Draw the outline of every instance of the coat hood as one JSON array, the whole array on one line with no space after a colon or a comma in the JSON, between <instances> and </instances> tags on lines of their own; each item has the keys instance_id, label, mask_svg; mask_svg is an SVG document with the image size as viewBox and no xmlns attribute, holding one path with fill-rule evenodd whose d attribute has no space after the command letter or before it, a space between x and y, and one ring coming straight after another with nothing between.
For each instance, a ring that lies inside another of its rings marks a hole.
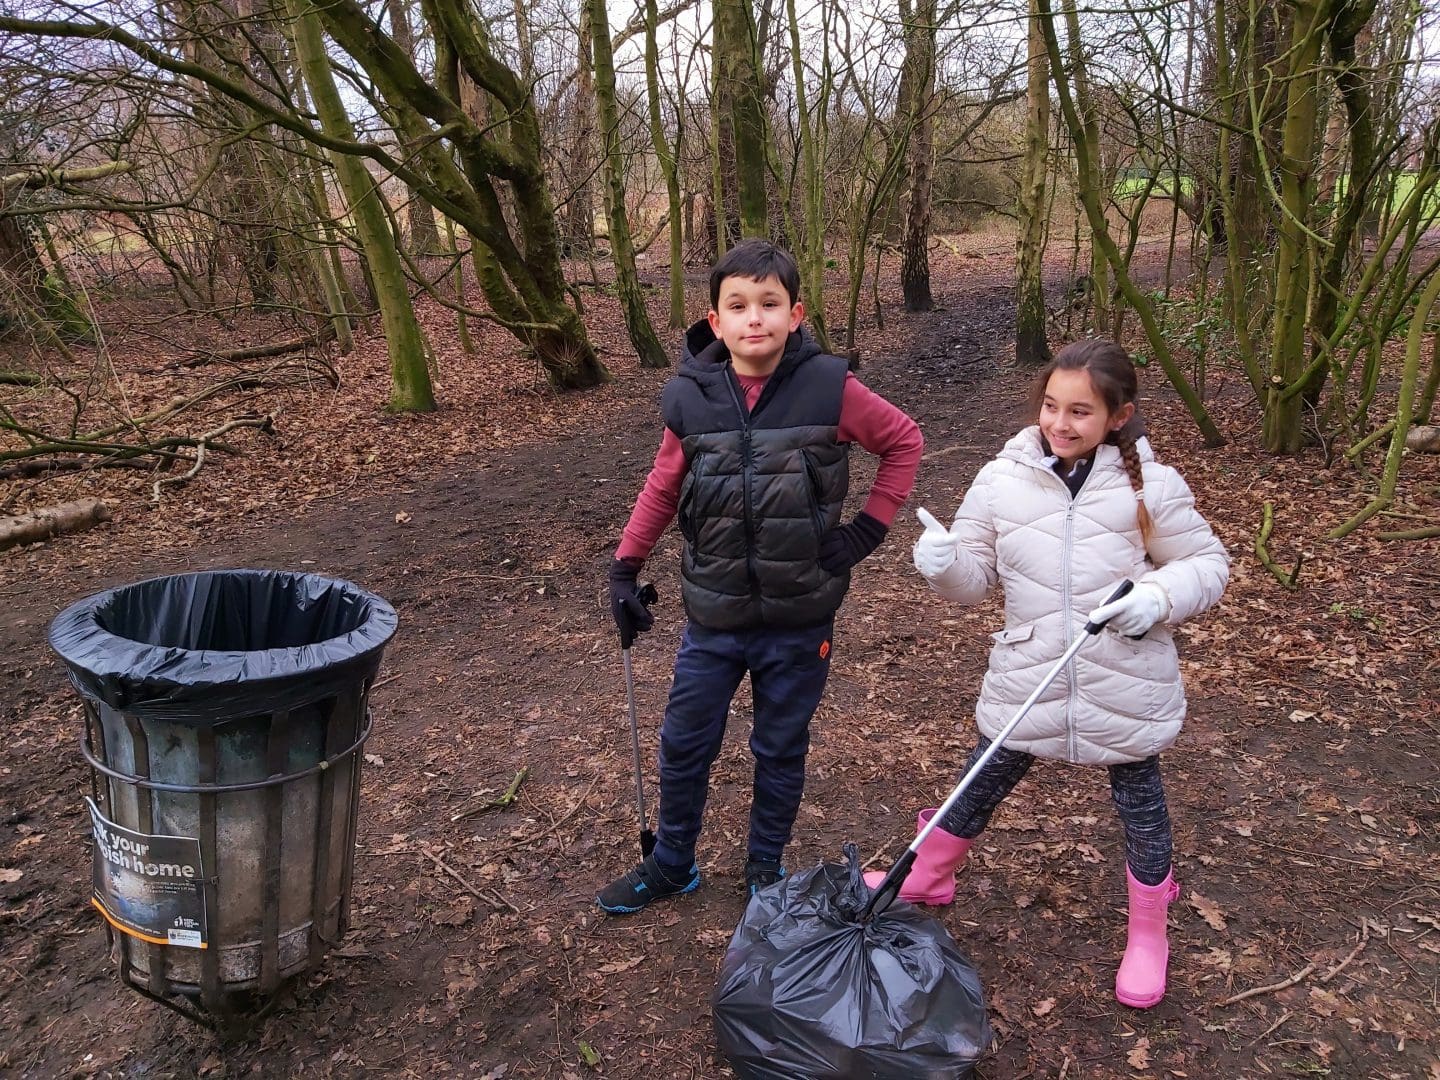
<instances>
[{"instance_id":1,"label":"coat hood","mask_svg":"<svg viewBox=\"0 0 1440 1080\"><path fill-rule=\"evenodd\" d=\"M707 319L702 319L693 324L684 335L678 374L702 383L721 377L731 361L730 352L723 340L717 338ZM802 326L789 334L783 355L772 377L788 375L794 368L822 351L806 328Z\"/></svg>"}]
</instances>

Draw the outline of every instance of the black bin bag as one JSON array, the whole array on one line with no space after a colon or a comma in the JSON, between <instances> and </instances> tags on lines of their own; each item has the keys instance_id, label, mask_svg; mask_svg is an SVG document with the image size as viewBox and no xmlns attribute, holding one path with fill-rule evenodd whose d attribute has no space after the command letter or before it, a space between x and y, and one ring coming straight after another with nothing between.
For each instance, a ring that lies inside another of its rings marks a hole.
<instances>
[{"instance_id":1,"label":"black bin bag","mask_svg":"<svg viewBox=\"0 0 1440 1080\"><path fill-rule=\"evenodd\" d=\"M718 1048L741 1080L953 1080L969 1077L992 1040L978 975L940 922L908 903L896 902L864 923L859 919L871 895L861 876L855 845L846 844L844 865L824 864L781 880L754 895L728 947L712 1002Z\"/></svg>"}]
</instances>

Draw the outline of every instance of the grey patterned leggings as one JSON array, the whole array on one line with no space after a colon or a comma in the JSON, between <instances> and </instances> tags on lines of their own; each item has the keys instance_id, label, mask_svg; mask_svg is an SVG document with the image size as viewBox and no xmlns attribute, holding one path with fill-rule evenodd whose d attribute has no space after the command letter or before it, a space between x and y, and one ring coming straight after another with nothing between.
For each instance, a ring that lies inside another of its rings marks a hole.
<instances>
[{"instance_id":1,"label":"grey patterned leggings","mask_svg":"<svg viewBox=\"0 0 1440 1080\"><path fill-rule=\"evenodd\" d=\"M1127 863L1135 878L1147 885L1159 885L1170 873L1173 849L1170 821L1156 755L1142 761L1108 766L1113 798L1124 829ZM982 833L995 809L1026 774L1035 760L1033 755L1001 747L939 825L954 836L971 839ZM967 771L991 743L982 735L967 764Z\"/></svg>"}]
</instances>

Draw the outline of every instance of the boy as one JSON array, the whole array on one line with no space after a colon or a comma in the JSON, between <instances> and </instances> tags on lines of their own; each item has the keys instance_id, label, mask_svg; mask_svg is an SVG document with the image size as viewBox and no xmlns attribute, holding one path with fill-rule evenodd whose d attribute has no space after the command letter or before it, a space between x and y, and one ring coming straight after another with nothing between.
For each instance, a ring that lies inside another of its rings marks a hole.
<instances>
[{"instance_id":1,"label":"boy","mask_svg":"<svg viewBox=\"0 0 1440 1080\"><path fill-rule=\"evenodd\" d=\"M831 658L833 617L849 587L850 569L879 545L912 486L924 444L915 421L858 382L841 358L824 354L802 326L798 268L787 251L754 238L734 247L715 265L710 278L711 311L687 332L678 373L665 387L661 404L665 428L656 460L635 505L609 572L611 607L625 648L654 624L636 586L642 563L677 512L684 541L682 592L687 617L661 733L657 845L641 864L601 890L596 901L608 914L632 913L657 898L692 892L701 882L694 856L712 763L720 750L730 701L747 670L751 678L755 714L750 744L755 760L745 880L751 892L786 875L780 861L800 805L811 718L821 698ZM849 524L840 523L848 485L848 449L852 440L882 459L864 509Z\"/></svg>"}]
</instances>

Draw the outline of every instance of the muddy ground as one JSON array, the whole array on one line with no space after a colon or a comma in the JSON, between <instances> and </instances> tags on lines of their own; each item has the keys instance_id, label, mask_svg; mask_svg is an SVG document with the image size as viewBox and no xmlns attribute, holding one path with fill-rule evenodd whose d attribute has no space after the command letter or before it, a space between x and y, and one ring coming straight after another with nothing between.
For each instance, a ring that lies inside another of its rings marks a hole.
<instances>
[{"instance_id":1,"label":"muddy ground","mask_svg":"<svg viewBox=\"0 0 1440 1080\"><path fill-rule=\"evenodd\" d=\"M638 856L623 679L604 594L604 569L659 437L655 403L664 375L628 363L611 300L593 298L594 320L609 329L615 382L602 391L555 400L516 362L495 409L398 420L382 414L383 377L358 368L347 384L361 416L264 444L161 512L130 508L102 530L0 555L0 868L0 1074L27 1077L349 1076L720 1077L708 1002L725 945L744 907L743 846L749 787L745 689L716 769L700 852L703 888L625 919L600 916L593 893ZM1436 995L1440 974L1440 670L1437 541L1385 542L1369 527L1340 542L1319 537L1364 503L1369 479L1311 454L1280 461L1260 455L1254 407L1240 377L1211 373L1212 408L1231 445L1207 452L1156 370L1146 371L1144 397L1158 454L1184 471L1235 560L1223 604L1179 633L1193 711L1184 736L1165 762L1183 900L1171 907L1171 990L1162 1005L1141 1013L1116 1004L1111 989L1124 934L1123 846L1102 771L1044 766L1021 785L977 846L952 908L936 912L979 969L996 1038L978 1077L1440 1077ZM225 1041L120 986L88 894L90 852L78 704L43 636L61 607L99 589L157 575L234 565L306 570L353 580L394 603L402 621L373 692L353 893L353 927L342 949L288 990L250 1037ZM915 812L947 791L974 736L970 713L998 608L956 609L929 596L908 563L915 505L949 514L976 470L1022 422L1023 377L1006 364L1014 312L1001 247L987 258L937 251L937 311L903 315L896 281L884 282L885 327L866 324L864 380L921 421L928 445L916 492L887 544L860 568L838 624L831 684L815 723L807 792L788 861L793 870L836 858L846 840L883 866L909 843ZM657 628L633 650L642 736L653 749L679 631L678 536L669 535L648 565L661 593ZM1270 546L1287 565L1304 552L1299 591L1285 591L1251 551L1266 500L1280 522ZM1439 469L1425 461L1406 473L1407 510L1434 518ZM513 807L453 818L503 792L521 768L528 773ZM315 443L353 447L341 458L294 454ZM874 467L856 455L857 506Z\"/></svg>"}]
</instances>

